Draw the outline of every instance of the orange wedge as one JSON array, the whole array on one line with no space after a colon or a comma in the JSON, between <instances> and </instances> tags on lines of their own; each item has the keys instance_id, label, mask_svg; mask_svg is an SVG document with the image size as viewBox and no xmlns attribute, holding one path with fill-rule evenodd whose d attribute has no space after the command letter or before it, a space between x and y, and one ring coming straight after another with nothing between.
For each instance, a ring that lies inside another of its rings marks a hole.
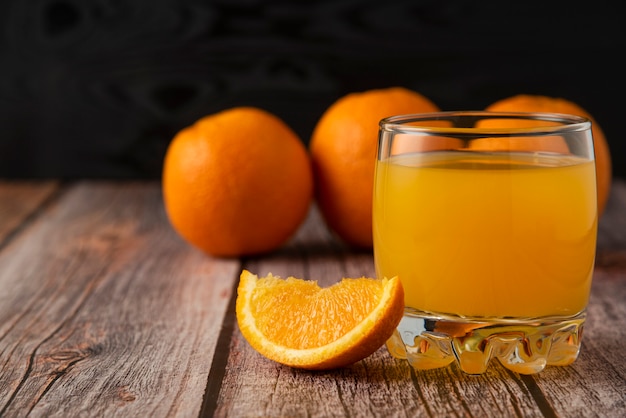
<instances>
[{"instance_id":1,"label":"orange wedge","mask_svg":"<svg viewBox=\"0 0 626 418\"><path fill-rule=\"evenodd\" d=\"M236 304L237 321L242 334L252 347L262 355L274 361L296 368L319 370L338 368L352 364L370 355L383 345L395 330L404 313L404 293L400 280L396 277L391 279L345 278L330 287L322 288L316 282L293 278L282 279L271 274L261 278L245 270L241 273Z\"/></svg>"}]
</instances>

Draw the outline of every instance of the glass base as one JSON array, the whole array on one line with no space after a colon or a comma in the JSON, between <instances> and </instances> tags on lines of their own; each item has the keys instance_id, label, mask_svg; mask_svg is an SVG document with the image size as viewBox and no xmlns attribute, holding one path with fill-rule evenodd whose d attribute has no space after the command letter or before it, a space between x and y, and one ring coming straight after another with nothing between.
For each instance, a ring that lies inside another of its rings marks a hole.
<instances>
[{"instance_id":1,"label":"glass base","mask_svg":"<svg viewBox=\"0 0 626 418\"><path fill-rule=\"evenodd\" d=\"M584 311L574 317L549 317L533 319L469 318L440 315L407 309L398 327L386 344L388 350L393 357L407 359L413 368L419 370L433 369L447 366L456 361L462 371L469 374L481 374L485 372L492 358L497 358L506 368L521 374L531 374L540 372L548 365L565 366L575 361L579 354L583 327L586 315Z\"/></svg>"}]
</instances>

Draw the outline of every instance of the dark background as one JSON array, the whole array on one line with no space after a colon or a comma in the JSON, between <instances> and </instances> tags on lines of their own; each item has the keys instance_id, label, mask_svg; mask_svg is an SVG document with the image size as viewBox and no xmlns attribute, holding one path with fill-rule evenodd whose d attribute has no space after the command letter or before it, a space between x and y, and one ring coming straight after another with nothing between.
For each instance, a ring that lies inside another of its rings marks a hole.
<instances>
[{"instance_id":1,"label":"dark background","mask_svg":"<svg viewBox=\"0 0 626 418\"><path fill-rule=\"evenodd\" d=\"M166 146L177 131L205 115L236 105L257 105L283 118L306 142L323 111L337 98L349 92L396 85L406 86L427 96L445 110L482 108L496 100L520 93L542 94L567 98L587 109L604 129L611 149L615 176L626 177L626 149L619 123L624 122L626 29L625 2L617 0L571 1L489 1L387 0L365 1L335 0L301 1L221 0L0 0L0 178L159 178Z\"/></svg>"}]
</instances>

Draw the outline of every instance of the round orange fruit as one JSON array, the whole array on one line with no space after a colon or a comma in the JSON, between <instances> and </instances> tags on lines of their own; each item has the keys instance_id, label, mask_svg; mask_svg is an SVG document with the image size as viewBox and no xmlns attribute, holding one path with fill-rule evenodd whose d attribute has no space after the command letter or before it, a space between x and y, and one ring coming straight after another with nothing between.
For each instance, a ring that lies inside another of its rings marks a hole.
<instances>
[{"instance_id":1,"label":"round orange fruit","mask_svg":"<svg viewBox=\"0 0 626 418\"><path fill-rule=\"evenodd\" d=\"M350 365L372 354L390 338L404 314L404 290L398 277L390 279L371 279L367 278L345 279L327 288L320 288L316 282L290 277L286 279L270 275L261 278L245 270L241 273L236 304L236 315L241 334L257 352L272 360L292 367L315 370L333 369Z\"/></svg>"},{"instance_id":2,"label":"round orange fruit","mask_svg":"<svg viewBox=\"0 0 626 418\"><path fill-rule=\"evenodd\" d=\"M587 111L577 104L566 99L552 97L541 95L531 95L521 94L497 101L487 107L486 110L493 111L543 112L547 112L569 114L586 117L592 121L592 132L594 143L597 185L598 212L600 216L605 208L609 197L612 177L612 168L610 150L605 136L601 128L594 119Z\"/></svg>"},{"instance_id":3,"label":"round orange fruit","mask_svg":"<svg viewBox=\"0 0 626 418\"><path fill-rule=\"evenodd\" d=\"M314 171L316 201L326 223L343 241L355 247L372 248L372 209L373 181L380 119L393 115L439 111L438 107L427 98L416 92L400 87L391 87L347 94L336 101L327 109L316 124L309 145Z\"/></svg>"},{"instance_id":4,"label":"round orange fruit","mask_svg":"<svg viewBox=\"0 0 626 418\"><path fill-rule=\"evenodd\" d=\"M272 251L285 243L305 219L313 197L313 179L310 161L305 145L291 129L275 115L254 107L236 107L203 118L178 133L170 144L165 157L162 176L163 199L168 217L174 229L188 242L211 255L227 257L262 253Z\"/></svg>"}]
</instances>

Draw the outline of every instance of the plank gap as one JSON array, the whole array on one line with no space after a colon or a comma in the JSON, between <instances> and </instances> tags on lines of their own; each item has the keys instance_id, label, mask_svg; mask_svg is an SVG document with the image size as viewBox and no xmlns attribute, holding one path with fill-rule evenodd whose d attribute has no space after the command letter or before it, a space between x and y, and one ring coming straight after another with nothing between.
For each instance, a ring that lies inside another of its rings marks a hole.
<instances>
[{"instance_id":1,"label":"plank gap","mask_svg":"<svg viewBox=\"0 0 626 418\"><path fill-rule=\"evenodd\" d=\"M221 387L230 355L230 347L233 336L236 320L236 309L237 289L239 282L238 278L234 282L229 302L224 317L216 345L212 363L208 375L207 384L203 398L199 417L213 417L216 411Z\"/></svg>"},{"instance_id":2,"label":"plank gap","mask_svg":"<svg viewBox=\"0 0 626 418\"><path fill-rule=\"evenodd\" d=\"M547 399L544 394L540 387L538 386L534 377L530 375L519 375L519 377L526 387L539 408L539 409L545 418L556 418L558 416L552 406Z\"/></svg>"}]
</instances>

